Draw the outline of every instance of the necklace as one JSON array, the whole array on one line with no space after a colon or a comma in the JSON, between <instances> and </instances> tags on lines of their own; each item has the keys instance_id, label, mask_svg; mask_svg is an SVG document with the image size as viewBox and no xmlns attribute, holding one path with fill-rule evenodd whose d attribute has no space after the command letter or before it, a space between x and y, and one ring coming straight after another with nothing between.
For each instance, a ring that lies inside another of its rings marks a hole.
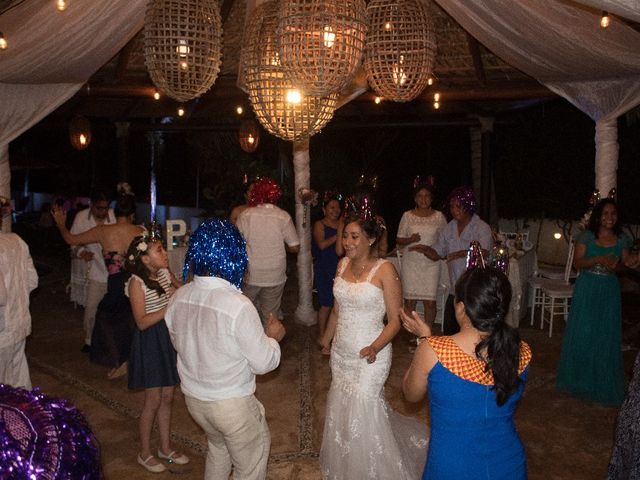
<instances>
[{"instance_id":1,"label":"necklace","mask_svg":"<svg viewBox=\"0 0 640 480\"><path fill-rule=\"evenodd\" d=\"M358 283L366 268L368 263L369 263L367 259L360 268L359 266L359 272L357 275L353 267L354 263L352 261L349 266L352 274L357 283Z\"/></svg>"}]
</instances>

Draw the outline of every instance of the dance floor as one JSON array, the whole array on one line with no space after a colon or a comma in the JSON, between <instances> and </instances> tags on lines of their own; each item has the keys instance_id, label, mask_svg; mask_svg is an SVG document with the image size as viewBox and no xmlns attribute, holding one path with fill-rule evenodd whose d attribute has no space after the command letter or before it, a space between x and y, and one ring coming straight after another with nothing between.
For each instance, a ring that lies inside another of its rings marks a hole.
<instances>
[{"instance_id":1,"label":"dance floor","mask_svg":"<svg viewBox=\"0 0 640 480\"><path fill-rule=\"evenodd\" d=\"M80 352L82 341L82 308L74 309L63 290L69 279L64 260L36 259L49 272L41 276L41 286L32 300L33 332L27 347L33 383L45 393L71 399L86 416L101 445L104 474L107 479L132 478L157 478L137 465L137 420L143 401L143 391L128 391L125 377L111 381L106 378L107 369L90 363L87 356ZM534 355L529 380L516 417L517 426L525 445L531 479L604 479L611 449L617 410L580 401L554 391L555 369L559 356L563 327L561 320L551 339L539 329L530 327L527 321L520 334L532 347ZM272 435L272 445L268 479L319 479L318 453L322 435L326 394L330 383L329 357L323 357L315 345L316 329L295 325L292 320L297 298L295 275L292 271L285 293L284 310L288 334L282 345L282 363L276 371L259 379L256 395L265 407ZM206 440L187 412L182 395L178 388L173 409L172 433L175 446L191 456L192 462L184 467L172 467L172 471L187 479L203 477ZM386 386L386 396L391 405L402 413L428 421L426 402L411 404L403 400L400 380L411 360L406 336L400 335L395 340L392 370ZM625 352L625 364L629 369L637 351ZM462 456L465 452L451 452Z\"/></svg>"}]
</instances>

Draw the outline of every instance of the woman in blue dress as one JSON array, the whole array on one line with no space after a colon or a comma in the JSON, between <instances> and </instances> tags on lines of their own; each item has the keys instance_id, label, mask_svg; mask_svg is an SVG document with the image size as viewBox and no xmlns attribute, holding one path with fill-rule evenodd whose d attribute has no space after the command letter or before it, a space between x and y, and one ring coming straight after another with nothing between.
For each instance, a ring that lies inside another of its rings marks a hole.
<instances>
[{"instance_id":1,"label":"woman in blue dress","mask_svg":"<svg viewBox=\"0 0 640 480\"><path fill-rule=\"evenodd\" d=\"M625 386L621 346L622 338L620 286L614 271L622 264L632 266L637 256L629 254L630 239L622 233L615 201L609 197L598 203L594 208L587 228L576 241L574 265L580 272L576 282L564 337L556 384L557 388L579 398L619 407L624 398Z\"/></svg>"},{"instance_id":2,"label":"woman in blue dress","mask_svg":"<svg viewBox=\"0 0 640 480\"><path fill-rule=\"evenodd\" d=\"M328 319L334 302L332 288L338 262L335 245L341 210L339 201L337 196L330 194L326 194L323 203L323 218L314 223L313 236L314 266L314 282L320 306L318 314L319 340L323 337ZM329 351L323 348L323 353L328 355Z\"/></svg>"},{"instance_id":3,"label":"woman in blue dress","mask_svg":"<svg viewBox=\"0 0 640 480\"><path fill-rule=\"evenodd\" d=\"M516 406L523 393L531 355L530 347L520 340L517 332L505 323L511 297L511 287L507 278L503 273L491 268L478 268L465 272L456 284L454 308L460 331L452 336L431 337L429 328L414 311L411 315L401 310L401 317L405 328L419 337L420 342L411 365L404 377L403 392L409 401L420 401L428 389L431 426L429 447L423 479L490 480L518 480L527 478L526 461L523 445L515 428L513 417Z\"/></svg>"}]
</instances>

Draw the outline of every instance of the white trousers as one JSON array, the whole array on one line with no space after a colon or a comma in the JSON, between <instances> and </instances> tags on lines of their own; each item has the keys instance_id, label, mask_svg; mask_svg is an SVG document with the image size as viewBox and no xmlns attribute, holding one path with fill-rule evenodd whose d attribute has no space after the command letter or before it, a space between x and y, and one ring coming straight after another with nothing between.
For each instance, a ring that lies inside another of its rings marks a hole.
<instances>
[{"instance_id":1,"label":"white trousers","mask_svg":"<svg viewBox=\"0 0 640 480\"><path fill-rule=\"evenodd\" d=\"M0 348L0 382L12 386L31 390L32 386L25 351L26 338L15 344Z\"/></svg>"},{"instance_id":2,"label":"white trousers","mask_svg":"<svg viewBox=\"0 0 640 480\"><path fill-rule=\"evenodd\" d=\"M233 480L265 480L271 441L270 433L265 416L264 408L253 394L245 397L208 402L185 396L186 405L193 418L205 432L208 442L208 449L204 480L228 480L233 465Z\"/></svg>"},{"instance_id":3,"label":"white trousers","mask_svg":"<svg viewBox=\"0 0 640 480\"><path fill-rule=\"evenodd\" d=\"M85 336L85 345L91 345L91 340L94 327L97 308L102 299L107 292L107 283L92 280L88 280L86 287L85 307L83 320Z\"/></svg>"}]
</instances>

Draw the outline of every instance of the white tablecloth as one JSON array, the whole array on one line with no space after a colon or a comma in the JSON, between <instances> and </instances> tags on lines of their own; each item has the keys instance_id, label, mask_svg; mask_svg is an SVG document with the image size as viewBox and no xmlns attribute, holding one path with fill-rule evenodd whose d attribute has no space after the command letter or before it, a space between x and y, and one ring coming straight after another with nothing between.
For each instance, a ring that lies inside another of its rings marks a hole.
<instances>
[{"instance_id":1,"label":"white tablecloth","mask_svg":"<svg viewBox=\"0 0 640 480\"><path fill-rule=\"evenodd\" d=\"M512 300L509 312L505 321L513 327L518 328L520 319L524 317L527 311L528 289L528 281L535 272L537 264L537 256L535 250L532 249L522 255L509 258L509 272L508 276L512 287ZM448 273L446 263L442 262L440 282L441 286L437 296L437 309L438 313L436 321L439 324L444 308L444 303L451 289L449 285ZM386 260L391 261L400 273L398 258L394 255L389 255ZM417 308L419 309L423 306L419 304Z\"/></svg>"}]
</instances>

